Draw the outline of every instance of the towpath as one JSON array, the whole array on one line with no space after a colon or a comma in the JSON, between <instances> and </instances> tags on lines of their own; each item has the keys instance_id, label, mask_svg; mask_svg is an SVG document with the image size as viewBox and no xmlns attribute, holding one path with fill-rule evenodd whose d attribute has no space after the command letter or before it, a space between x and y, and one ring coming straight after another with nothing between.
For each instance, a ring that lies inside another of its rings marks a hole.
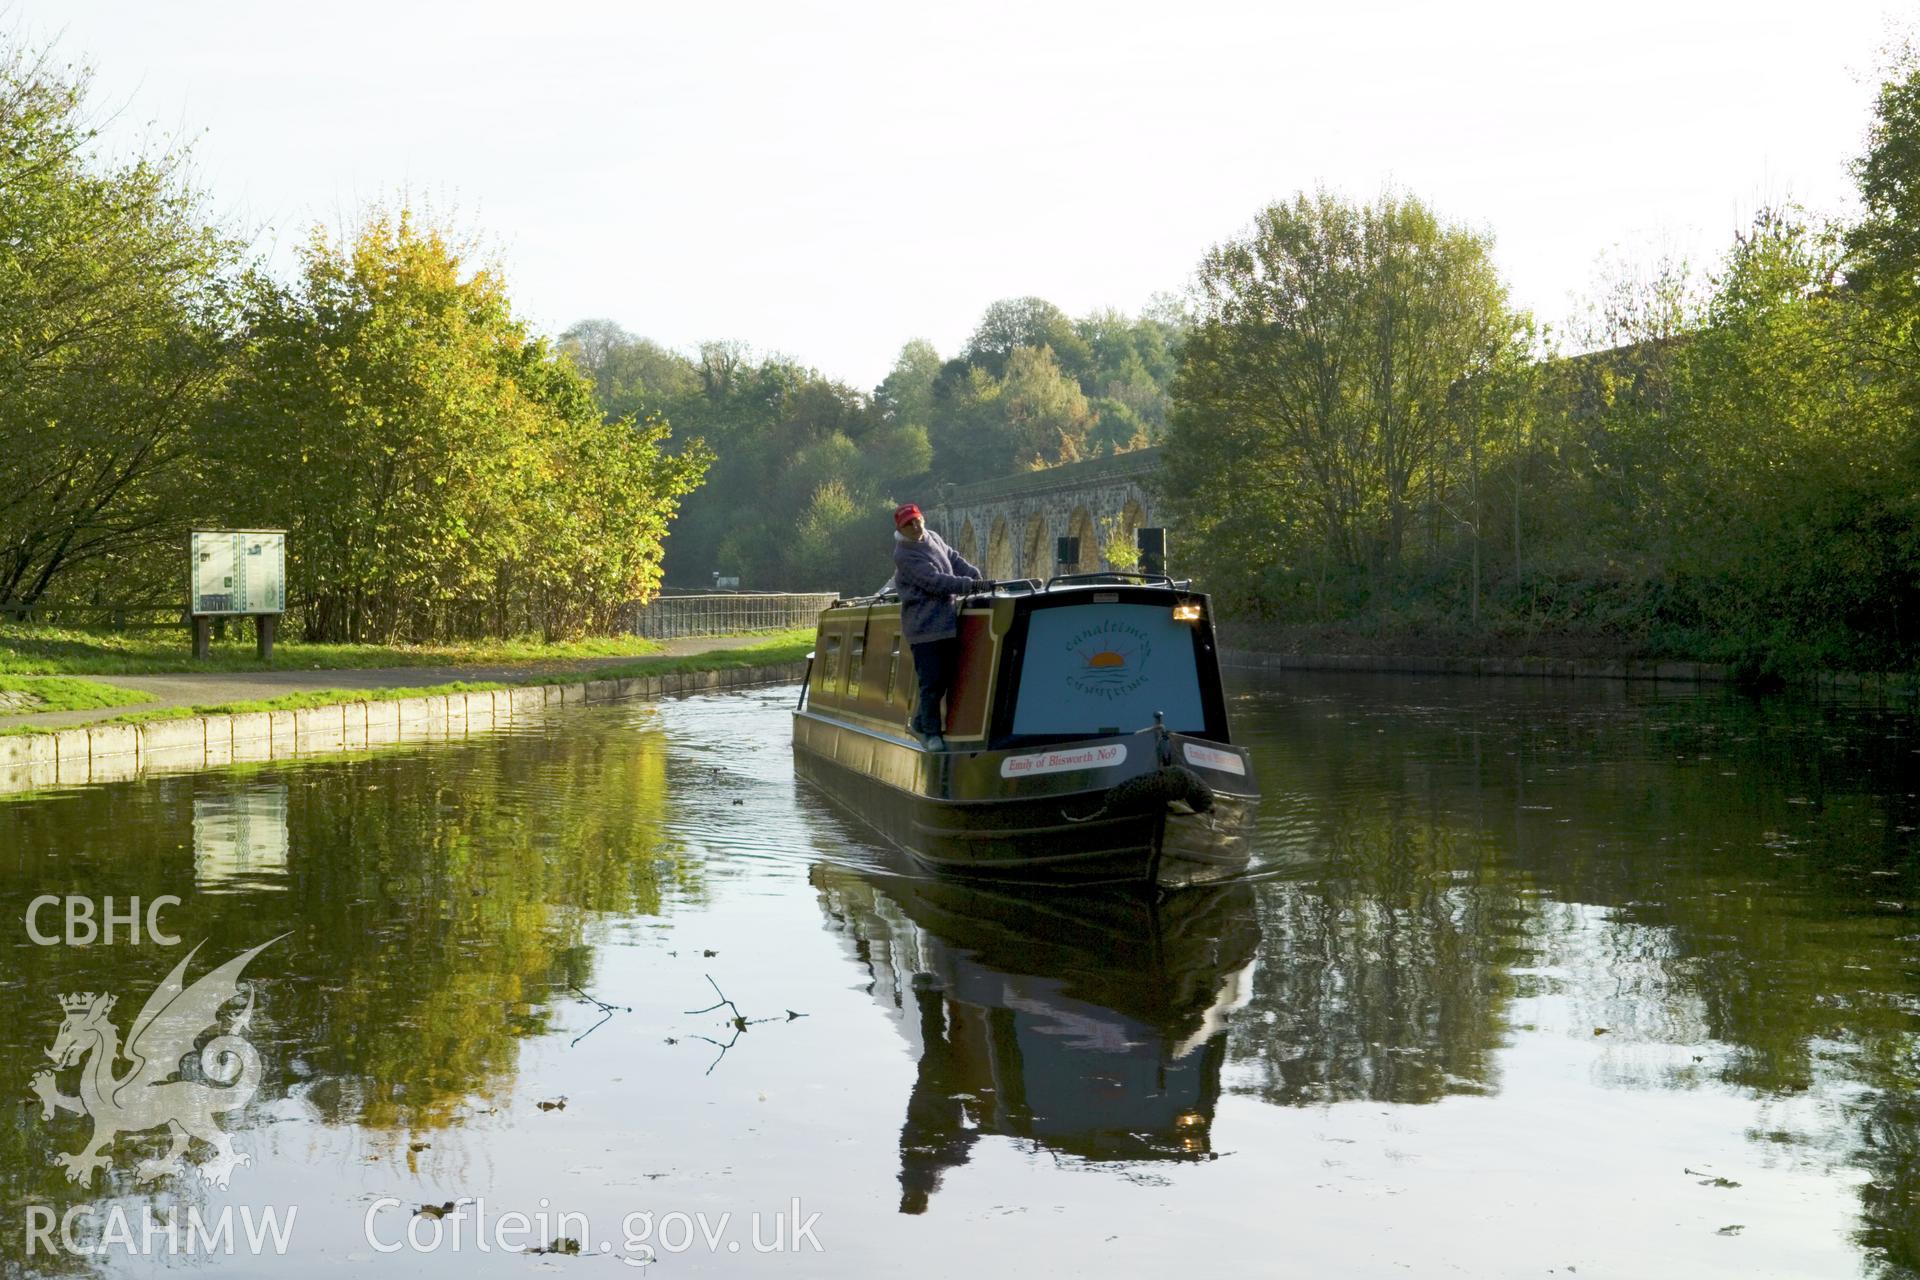
<instances>
[{"instance_id":1,"label":"towpath","mask_svg":"<svg viewBox=\"0 0 1920 1280\"><path fill-rule=\"evenodd\" d=\"M150 693L154 699L128 706L72 711L0 715L0 729L22 726L57 729L109 720L123 714L183 706L210 705L275 698L296 693L359 689L418 688L457 682L511 682L536 677L584 674L609 667L628 666L653 658L686 657L763 643L767 636L695 637L664 641L658 653L546 662L346 669L278 669L253 672L220 672L95 676L85 678Z\"/></svg>"}]
</instances>

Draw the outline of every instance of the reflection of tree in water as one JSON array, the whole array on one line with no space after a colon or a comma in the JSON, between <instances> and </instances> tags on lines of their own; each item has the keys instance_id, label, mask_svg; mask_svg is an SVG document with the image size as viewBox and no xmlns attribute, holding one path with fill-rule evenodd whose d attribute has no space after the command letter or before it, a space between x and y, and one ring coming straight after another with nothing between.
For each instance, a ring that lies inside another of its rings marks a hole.
<instances>
[{"instance_id":1,"label":"reflection of tree in water","mask_svg":"<svg viewBox=\"0 0 1920 1280\"><path fill-rule=\"evenodd\" d=\"M1870 1180L1860 1190L1863 1221L1855 1239L1875 1257L1884 1259L1888 1273L1907 1275L1920 1274L1920 1106L1914 1086L1915 1068L1911 1055L1888 1078L1889 1083L1854 1108L1857 1147L1852 1157L1868 1172ZM1894 1082L1903 1077L1909 1082L1903 1088Z\"/></svg>"},{"instance_id":2,"label":"reflection of tree in water","mask_svg":"<svg viewBox=\"0 0 1920 1280\"><path fill-rule=\"evenodd\" d=\"M1454 834L1444 830L1417 830L1374 812L1346 812L1322 834L1328 854L1315 878L1278 880L1259 886L1258 907L1264 943L1250 1007L1234 1020L1232 1087L1279 1105L1308 1105L1354 1099L1416 1103L1489 1090L1513 982L1507 972L1525 913L1522 901L1490 884L1458 884L1447 873Z\"/></svg>"},{"instance_id":3,"label":"reflection of tree in water","mask_svg":"<svg viewBox=\"0 0 1920 1280\"><path fill-rule=\"evenodd\" d=\"M292 1093L330 1122L361 1124L397 1151L405 1149L407 1131L447 1125L468 1105L509 1088L521 1038L548 1029L552 992L591 981L588 929L600 913L657 914L665 887L698 888L666 830L667 744L659 731L608 720L570 725L544 739L490 737L455 747L100 788L4 807L10 861L0 869L0 913L19 923L30 899L41 894L150 899L171 892L185 901L163 918L187 946L205 939L194 973L285 930L293 935L263 953L248 971L261 993L252 1031L268 1071L256 1108ZM85 990L118 992L120 1027L183 952L149 946L35 947L17 926L5 934L6 962L0 975L0 1091L17 1097L58 1028L60 993ZM194 798L263 784L285 786L288 854L283 891L194 894ZM129 1176L136 1145L165 1146L157 1135L121 1140L113 1170L89 1193L66 1185L47 1163L53 1151L72 1148L88 1122L40 1123L37 1104L0 1128L0 1203L68 1204L133 1188ZM0 1248L11 1253L22 1223L8 1213Z\"/></svg>"},{"instance_id":4,"label":"reflection of tree in water","mask_svg":"<svg viewBox=\"0 0 1920 1280\"><path fill-rule=\"evenodd\" d=\"M918 1063L901 1130L901 1212L924 1213L946 1170L965 1164L979 1138L998 1134L1092 1163L1206 1159L1226 1048L1225 1014L1241 1000L1258 939L1248 886L1182 891L1155 903L1136 895L1002 892L945 882L871 876L824 864L811 873L826 914L871 974L873 996L894 1016Z\"/></svg>"},{"instance_id":5,"label":"reflection of tree in water","mask_svg":"<svg viewBox=\"0 0 1920 1280\"><path fill-rule=\"evenodd\" d=\"M610 735L571 732L548 739L543 751L481 749L457 771L410 760L354 786L319 789L295 819L317 835L333 832L335 855L296 863L292 896L310 938L355 938L317 989L296 994L321 1056L313 1062L326 1082L306 1095L331 1118L369 1124L437 1125L514 1064L517 1039L548 1029L547 995L557 986L588 983L585 925L598 913L652 914L660 911L660 875L679 872L665 841L666 741L657 733ZM344 1055L343 1072L328 1071L329 1060Z\"/></svg>"},{"instance_id":6,"label":"reflection of tree in water","mask_svg":"<svg viewBox=\"0 0 1920 1280\"><path fill-rule=\"evenodd\" d=\"M1501 999L1548 989L1570 1002L1574 1020L1608 1030L1599 1070L1638 1088L1735 1087L1766 1105L1814 1094L1838 1117L1824 1133L1777 1131L1763 1119L1752 1137L1774 1152L1784 1141L1866 1170L1858 1238L1872 1265L1893 1275L1920 1273L1920 924L1920 866L1913 847L1920 806L1911 779L1920 738L1912 718L1873 709L1715 696L1659 700L1612 685L1511 693L1498 686L1352 681L1333 695L1296 681L1297 698L1268 697L1253 725L1263 777L1283 779L1262 816L1266 850L1284 877L1260 889L1265 945L1253 1008L1235 1024L1236 1069L1277 1102L1349 1097L1413 1099L1483 1080ZM1635 1053L1634 1045L1706 1047L1698 1063L1666 1053Z\"/></svg>"}]
</instances>

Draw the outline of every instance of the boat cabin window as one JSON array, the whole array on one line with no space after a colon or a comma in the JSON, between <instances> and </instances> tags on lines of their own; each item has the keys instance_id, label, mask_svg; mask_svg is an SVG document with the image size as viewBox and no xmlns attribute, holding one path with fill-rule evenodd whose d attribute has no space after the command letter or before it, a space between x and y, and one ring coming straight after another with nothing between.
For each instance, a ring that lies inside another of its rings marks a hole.
<instances>
[{"instance_id":1,"label":"boat cabin window","mask_svg":"<svg viewBox=\"0 0 1920 1280\"><path fill-rule=\"evenodd\" d=\"M899 635L894 635L889 662L884 701L892 703L896 690L902 641Z\"/></svg>"},{"instance_id":2,"label":"boat cabin window","mask_svg":"<svg viewBox=\"0 0 1920 1280\"><path fill-rule=\"evenodd\" d=\"M1174 620L1169 604L1097 603L1031 611L1011 729L1013 735L1088 736L1110 732L1126 733L1153 726L1155 712L1164 712L1167 729L1200 734L1207 726L1196 662L1195 629L1191 623Z\"/></svg>"},{"instance_id":3,"label":"boat cabin window","mask_svg":"<svg viewBox=\"0 0 1920 1280\"><path fill-rule=\"evenodd\" d=\"M859 698L865 655L866 639L864 635L852 638L848 659L848 682L847 695L850 700Z\"/></svg>"},{"instance_id":4,"label":"boat cabin window","mask_svg":"<svg viewBox=\"0 0 1920 1280\"><path fill-rule=\"evenodd\" d=\"M824 649L821 656L820 679L820 687L825 690L833 689L837 680L842 637L837 634L830 634L825 637Z\"/></svg>"}]
</instances>

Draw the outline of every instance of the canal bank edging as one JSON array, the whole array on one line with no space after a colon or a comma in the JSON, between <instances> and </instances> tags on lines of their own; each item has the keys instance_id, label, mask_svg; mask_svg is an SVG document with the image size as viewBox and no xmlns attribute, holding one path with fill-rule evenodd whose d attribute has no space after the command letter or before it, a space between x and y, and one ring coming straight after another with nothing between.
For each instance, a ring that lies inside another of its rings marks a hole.
<instances>
[{"instance_id":1,"label":"canal bank edging","mask_svg":"<svg viewBox=\"0 0 1920 1280\"><path fill-rule=\"evenodd\" d=\"M1720 664L1667 661L1608 661L1526 658L1459 657L1431 658L1337 654L1287 654L1222 649L1221 662L1228 666L1317 671L1342 671L1363 673L1503 677L1535 677L1678 681L1702 683L1731 682L1730 670Z\"/></svg>"},{"instance_id":2,"label":"canal bank edging","mask_svg":"<svg viewBox=\"0 0 1920 1280\"><path fill-rule=\"evenodd\" d=\"M640 700L801 680L806 663L798 662L383 700L351 701L298 709L180 717L127 724L93 725L43 733L0 736L0 794L133 779L140 776L456 739L520 720L537 718L558 707Z\"/></svg>"},{"instance_id":3,"label":"canal bank edging","mask_svg":"<svg viewBox=\"0 0 1920 1280\"><path fill-rule=\"evenodd\" d=\"M1328 654L1290 654L1222 649L1221 661L1224 666L1306 671L1332 671L1375 674L1590 679L1725 684L1736 682L1732 669L1722 664L1686 661L1615 660L1467 657L1431 658ZM1920 696L1920 677L1901 674L1821 672L1791 682L1794 686L1825 692L1843 692L1911 699Z\"/></svg>"}]
</instances>

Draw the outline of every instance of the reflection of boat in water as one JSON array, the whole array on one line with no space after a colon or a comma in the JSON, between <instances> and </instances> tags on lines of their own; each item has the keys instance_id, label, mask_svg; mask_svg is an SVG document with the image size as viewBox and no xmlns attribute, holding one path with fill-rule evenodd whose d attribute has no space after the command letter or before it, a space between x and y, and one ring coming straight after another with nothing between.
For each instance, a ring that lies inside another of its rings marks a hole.
<instances>
[{"instance_id":1,"label":"reflection of boat in water","mask_svg":"<svg viewBox=\"0 0 1920 1280\"><path fill-rule=\"evenodd\" d=\"M1251 887L1244 883L1184 890L1158 900L1121 892L1013 896L946 881L892 879L817 864L811 875L825 910L872 972L874 997L899 1019L901 1033L918 1053L918 1071L901 1133L901 1212L921 1213L945 1170L965 1163L982 1134L1019 1139L1094 1162L1207 1159L1226 1048L1226 1016L1247 1000L1259 935Z\"/></svg>"},{"instance_id":2,"label":"reflection of boat in water","mask_svg":"<svg viewBox=\"0 0 1920 1280\"><path fill-rule=\"evenodd\" d=\"M822 613L803 705L793 717L797 767L927 866L973 876L1072 885L1146 883L1176 886L1224 879L1246 868L1257 792L1247 751L1231 743L1207 599L1167 580L1129 580L1118 574L1002 585L961 609L959 666L944 725L945 750L929 750L903 728L915 687L911 647L901 642L898 597L843 601Z\"/></svg>"}]
</instances>

